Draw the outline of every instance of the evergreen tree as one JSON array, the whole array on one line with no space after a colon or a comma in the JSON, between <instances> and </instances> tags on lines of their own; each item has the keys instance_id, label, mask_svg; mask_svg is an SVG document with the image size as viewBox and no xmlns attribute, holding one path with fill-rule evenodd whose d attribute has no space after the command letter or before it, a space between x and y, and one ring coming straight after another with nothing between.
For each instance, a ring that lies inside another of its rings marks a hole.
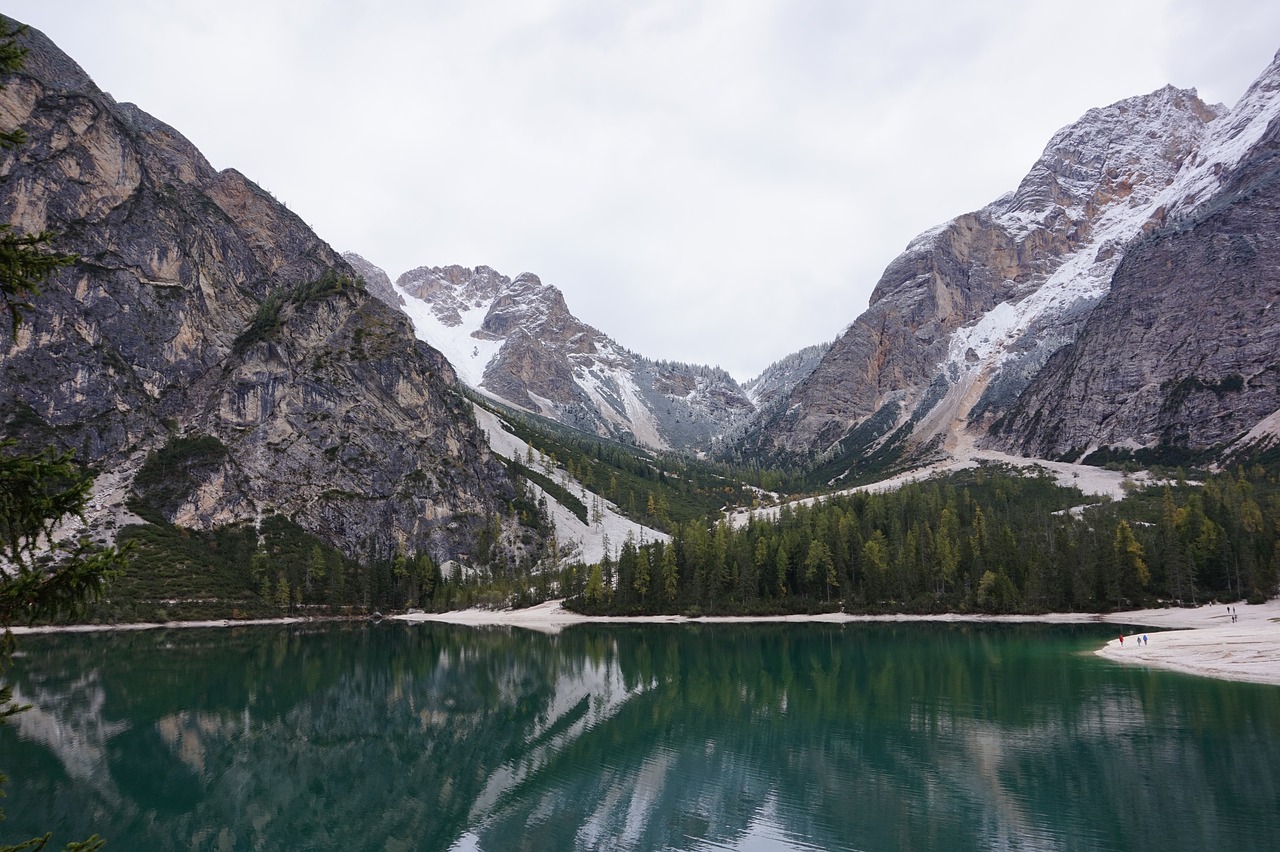
<instances>
[{"instance_id":1,"label":"evergreen tree","mask_svg":"<svg viewBox=\"0 0 1280 852\"><path fill-rule=\"evenodd\" d=\"M285 574L282 572L277 575L274 603L276 607L283 611L288 611L291 603L291 590L289 582Z\"/></svg>"},{"instance_id":2,"label":"evergreen tree","mask_svg":"<svg viewBox=\"0 0 1280 852\"><path fill-rule=\"evenodd\" d=\"M617 566L618 578L616 596L619 607L625 609L630 607L635 601L639 588L638 575L640 561L633 536L629 533L620 551ZM645 591L647 591L648 576L644 580Z\"/></svg>"},{"instance_id":3,"label":"evergreen tree","mask_svg":"<svg viewBox=\"0 0 1280 852\"><path fill-rule=\"evenodd\" d=\"M1194 596L1192 588L1193 579L1187 551L1179 531L1179 511L1175 503L1171 487L1166 484L1162 490L1161 511L1157 525L1158 547L1157 554L1163 567L1164 586L1176 601L1191 600Z\"/></svg>"},{"instance_id":4,"label":"evergreen tree","mask_svg":"<svg viewBox=\"0 0 1280 852\"><path fill-rule=\"evenodd\" d=\"M674 542L662 548L662 572L663 592L667 602L673 605L679 594L679 569L675 544Z\"/></svg>"},{"instance_id":5,"label":"evergreen tree","mask_svg":"<svg viewBox=\"0 0 1280 852\"><path fill-rule=\"evenodd\" d=\"M323 580L325 573L325 563L323 551L318 543L312 546L306 572L304 585L308 593L311 591L313 581L318 581Z\"/></svg>"},{"instance_id":6,"label":"evergreen tree","mask_svg":"<svg viewBox=\"0 0 1280 852\"><path fill-rule=\"evenodd\" d=\"M780 537L774 557L774 582L776 594L779 599L787 597L789 593L788 579L789 565L789 551L786 537Z\"/></svg>"},{"instance_id":7,"label":"evergreen tree","mask_svg":"<svg viewBox=\"0 0 1280 852\"><path fill-rule=\"evenodd\" d=\"M945 596L949 587L954 588L957 582L959 565L960 565L959 522L956 510L948 504L940 513L936 535L935 554L938 565L938 596Z\"/></svg>"},{"instance_id":8,"label":"evergreen tree","mask_svg":"<svg viewBox=\"0 0 1280 852\"><path fill-rule=\"evenodd\" d=\"M1134 537L1132 529L1126 521L1122 520L1117 525L1114 543L1114 563L1117 574L1119 591L1122 598L1135 605L1140 599L1150 580L1149 571L1143 555L1143 549ZM1124 604L1124 600L1117 600L1117 606Z\"/></svg>"},{"instance_id":9,"label":"evergreen tree","mask_svg":"<svg viewBox=\"0 0 1280 852\"><path fill-rule=\"evenodd\" d=\"M805 579L808 593L813 594L822 583L826 588L826 599L830 599L831 580L834 580L833 563L830 551L826 543L818 539L814 539L810 544L805 561Z\"/></svg>"},{"instance_id":10,"label":"evergreen tree","mask_svg":"<svg viewBox=\"0 0 1280 852\"><path fill-rule=\"evenodd\" d=\"M880 600L885 580L889 565L889 552L887 539L882 531L877 529L865 542L863 548L863 559L865 591L868 601Z\"/></svg>"},{"instance_id":11,"label":"evergreen tree","mask_svg":"<svg viewBox=\"0 0 1280 852\"><path fill-rule=\"evenodd\" d=\"M649 562L647 556L643 554L636 554L633 581L633 587L638 601L642 602L647 598L650 588L650 577ZM632 553L636 553L634 543L629 536L624 548L624 552L630 546Z\"/></svg>"},{"instance_id":12,"label":"evergreen tree","mask_svg":"<svg viewBox=\"0 0 1280 852\"><path fill-rule=\"evenodd\" d=\"M589 574L584 592L584 597L588 603L595 604L603 603L605 596L604 581L602 568L600 563L597 563L592 566Z\"/></svg>"}]
</instances>

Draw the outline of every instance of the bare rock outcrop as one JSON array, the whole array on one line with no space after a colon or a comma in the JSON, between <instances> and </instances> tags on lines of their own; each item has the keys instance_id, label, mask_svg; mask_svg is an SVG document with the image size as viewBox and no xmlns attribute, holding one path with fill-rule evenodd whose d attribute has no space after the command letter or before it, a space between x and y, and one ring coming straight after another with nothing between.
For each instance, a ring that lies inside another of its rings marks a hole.
<instances>
[{"instance_id":1,"label":"bare rock outcrop","mask_svg":"<svg viewBox=\"0 0 1280 852\"><path fill-rule=\"evenodd\" d=\"M1077 340L1050 361L993 431L993 442L1029 455L1074 458L1101 447L1154 451L1156 459L1228 445L1280 408L1280 202L1280 119L1275 119L1218 196L1181 221L1154 232L1129 248L1108 293L1091 314Z\"/></svg>"},{"instance_id":2,"label":"bare rock outcrop","mask_svg":"<svg viewBox=\"0 0 1280 852\"><path fill-rule=\"evenodd\" d=\"M479 391L508 404L591 433L656 448L706 449L756 409L737 382L722 369L647 359L627 349L572 314L561 291L528 272L511 279L488 267L419 267L400 276L396 286L413 301L407 306L421 337L444 350L465 381Z\"/></svg>"},{"instance_id":3,"label":"bare rock outcrop","mask_svg":"<svg viewBox=\"0 0 1280 852\"><path fill-rule=\"evenodd\" d=\"M22 41L30 51L25 67L0 89L0 127L25 130L31 141L0 156L0 219L21 232L53 230L55 248L79 257L45 284L16 336L0 327L0 423L27 446L54 445L76 449L83 460L100 468L136 468L139 460L177 435L211 435L228 448L224 462L194 486L173 517L200 528L284 513L353 555L386 554L401 546L449 557L468 548L474 528L492 514L507 515L512 485L486 446L443 356L416 339L408 319L368 294L347 262L267 193L235 170L216 171L181 134L129 104L118 104L38 31L29 31Z\"/></svg>"},{"instance_id":4,"label":"bare rock outcrop","mask_svg":"<svg viewBox=\"0 0 1280 852\"><path fill-rule=\"evenodd\" d=\"M1268 127L1280 113L1280 69L1274 63L1233 109L1204 104L1193 91L1169 87L1086 113L1080 120L1058 132L1015 192L920 235L889 265L872 295L870 307L838 338L817 368L744 441L749 450L774 456L847 458L849 466L888 448L907 463L986 437L987 428L999 424L996 443L1028 452L1060 454L1070 449L1116 441L1144 444L1180 434L1192 443L1224 440L1269 403L1266 389L1246 412L1235 413L1237 381L1248 387L1267 382L1228 356L1222 363L1176 377L1164 370L1136 369L1135 388L1116 375L1115 357L1152 362L1168 354L1175 329L1216 341L1204 348L1227 353L1239 335L1270 341L1261 308L1203 304L1195 329L1176 320L1180 306L1163 305L1145 314L1137 302L1125 319L1116 314L1119 299L1141 299L1131 277L1174 259L1151 254L1194 219L1214 248L1214 264L1188 265L1186 278L1164 288L1178 294L1211 273L1227 275L1223 257L1265 268L1267 236L1250 237L1250 229L1274 227L1255 209L1252 223L1220 220L1222 235L1207 217L1233 191L1259 192L1265 177L1237 191L1234 181L1253 150L1261 157ZM1085 419L1104 416L1103 397L1116 412L1115 427L1085 438ZM1065 362L1077 363L1076 374L1092 376L1092 404L1081 401L1083 386L1063 383ZM1138 389L1158 401L1125 421L1119 413ZM1070 346L1084 326L1102 322L1092 349ZM1059 415L1070 418L1077 407L1079 428L1046 431ZM1111 351L1096 370L1081 370L1080 361L1098 356L1103 348ZM1122 331L1121 322L1135 323L1153 333L1148 337ZM1092 320L1091 314L1106 296L1109 311ZM1215 287L1219 300L1230 297L1223 281ZM1166 278L1181 275L1178 267L1167 267Z\"/></svg>"},{"instance_id":5,"label":"bare rock outcrop","mask_svg":"<svg viewBox=\"0 0 1280 852\"><path fill-rule=\"evenodd\" d=\"M398 309L402 308L404 304L404 298L394 290L393 284L386 272L357 253L348 251L341 254L343 258L362 279L367 290L377 298L393 308Z\"/></svg>"}]
</instances>

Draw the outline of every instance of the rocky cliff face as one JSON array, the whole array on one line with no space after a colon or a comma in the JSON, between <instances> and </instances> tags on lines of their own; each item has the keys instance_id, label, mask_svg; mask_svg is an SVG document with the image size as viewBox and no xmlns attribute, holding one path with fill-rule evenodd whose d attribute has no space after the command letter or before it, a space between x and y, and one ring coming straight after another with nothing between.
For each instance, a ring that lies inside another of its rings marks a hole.
<instances>
[{"instance_id":1,"label":"rocky cliff face","mask_svg":"<svg viewBox=\"0 0 1280 852\"><path fill-rule=\"evenodd\" d=\"M1205 105L1193 92L1167 88L1092 111L1055 135L1018 189L976 212L961 216L916 238L886 270L873 293L870 306L833 345L826 358L752 438L760 451L799 455L848 453L865 457L892 442L900 453L917 459L962 445L1004 415L1055 353L1073 341L1110 285L1132 241L1196 212L1213 199L1280 109L1280 101L1265 81L1275 75L1274 66L1234 110ZM1003 420L1005 441L1014 442L1023 419ZM1207 322L1199 329L1206 334L1233 333ZM1039 405L1057 407L1062 401L1041 396ZM1035 439L1026 448L1059 444Z\"/></svg>"},{"instance_id":2,"label":"rocky cliff face","mask_svg":"<svg viewBox=\"0 0 1280 852\"><path fill-rule=\"evenodd\" d=\"M182 135L131 105L114 102L44 36L32 30L22 39L30 51L24 71L4 81L0 97L0 126L25 130L30 143L0 155L0 219L22 232L54 230L56 248L80 256L45 285L16 337L0 328L0 419L6 432L33 446L49 442L78 450L82 459L103 469L115 489L94 503L99 512L123 501L131 474L148 454L177 435L213 435L228 449L224 461L193 486L173 516L181 523L203 528L283 512L353 555L385 554L399 545L450 556L471 541L471 527L505 508L512 487L484 444L444 357L415 339L408 321L356 284L352 268L283 206L235 170L215 171Z\"/></svg>"},{"instance_id":3,"label":"rocky cliff face","mask_svg":"<svg viewBox=\"0 0 1280 852\"><path fill-rule=\"evenodd\" d=\"M991 443L1031 455L1076 457L1100 447L1155 450L1175 458L1179 450L1199 450L1230 444L1280 409L1280 281L1280 117L1271 123L1217 196L1174 223L1129 246L1108 293L1090 315L1076 342L1060 351L1034 379L1004 419L994 426ZM1264 83L1280 90L1280 74Z\"/></svg>"},{"instance_id":4,"label":"rocky cliff face","mask_svg":"<svg viewBox=\"0 0 1280 852\"><path fill-rule=\"evenodd\" d=\"M754 411L754 405L733 379L720 369L644 359L572 315L561 292L528 272L511 279L487 267L419 267L400 276L395 287L408 298L406 306L420 337L443 351L467 384L498 400L591 433L636 442L654 448L705 448Z\"/></svg>"},{"instance_id":5,"label":"rocky cliff face","mask_svg":"<svg viewBox=\"0 0 1280 852\"><path fill-rule=\"evenodd\" d=\"M778 360L764 369L761 374L745 383L743 387L752 401L761 410L765 410L786 399L793 389L812 374L830 349L828 342L807 347Z\"/></svg>"},{"instance_id":6,"label":"rocky cliff face","mask_svg":"<svg viewBox=\"0 0 1280 852\"><path fill-rule=\"evenodd\" d=\"M393 308L400 309L405 305L404 297L397 293L388 275L382 269L355 252L343 252L342 256L363 281L367 290L377 298Z\"/></svg>"}]
</instances>

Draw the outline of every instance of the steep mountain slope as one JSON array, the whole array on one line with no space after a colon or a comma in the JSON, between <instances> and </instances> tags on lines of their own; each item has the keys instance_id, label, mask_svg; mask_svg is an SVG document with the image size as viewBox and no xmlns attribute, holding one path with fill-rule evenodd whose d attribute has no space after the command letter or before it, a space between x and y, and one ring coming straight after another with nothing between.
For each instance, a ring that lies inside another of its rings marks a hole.
<instances>
[{"instance_id":1,"label":"steep mountain slope","mask_svg":"<svg viewBox=\"0 0 1280 852\"><path fill-rule=\"evenodd\" d=\"M814 371L830 349L829 342L810 346L784 357L766 367L760 375L750 380L743 386L752 402L760 409L766 409L787 398L791 391Z\"/></svg>"},{"instance_id":2,"label":"steep mountain slope","mask_svg":"<svg viewBox=\"0 0 1280 852\"><path fill-rule=\"evenodd\" d=\"M25 130L29 143L0 155L0 218L21 232L55 231L55 247L80 256L45 285L16 337L0 322L0 423L27 446L55 445L77 449L83 460L107 471L93 509L101 515L117 511L143 458L178 437L211 436L222 449L213 463L172 472L177 497L165 512L182 524L204 528L281 512L353 555L386 554L401 546L445 556L467 549L475 526L494 513L506 516L513 486L487 449L444 357L415 339L409 322L356 285L351 267L285 208L235 170L216 171L182 135L131 105L117 103L41 33L28 32L26 69L5 81L0 96L0 126Z\"/></svg>"},{"instance_id":3,"label":"steep mountain slope","mask_svg":"<svg viewBox=\"0 0 1280 852\"><path fill-rule=\"evenodd\" d=\"M395 309L402 309L405 303L403 296L397 293L388 275L381 268L354 252L343 252L342 257L363 280L368 291L377 298Z\"/></svg>"},{"instance_id":4,"label":"steep mountain slope","mask_svg":"<svg viewBox=\"0 0 1280 852\"><path fill-rule=\"evenodd\" d=\"M870 306L833 345L825 359L748 442L756 451L806 456L823 453L864 458L891 448L892 454L916 459L959 446L1001 417L1054 352L1072 341L1108 287L1131 241L1197 209L1212 198L1280 109L1273 87L1260 81L1233 110L1207 106L1191 91L1167 88L1092 111L1056 134L1017 191L919 236L889 265L873 293ZM1276 76L1274 64L1262 80Z\"/></svg>"},{"instance_id":5,"label":"steep mountain slope","mask_svg":"<svg viewBox=\"0 0 1280 852\"><path fill-rule=\"evenodd\" d=\"M1024 453L1043 456L1078 455L1102 446L1154 450L1153 458L1178 458L1178 452L1228 444L1280 409L1280 281L1280 119L1276 117L1216 197L1176 223L1159 230L1129 248L1106 297L1092 313L1074 344L1059 351L993 431L993 442ZM1260 80L1258 86L1280 91L1280 73Z\"/></svg>"},{"instance_id":6,"label":"steep mountain slope","mask_svg":"<svg viewBox=\"0 0 1280 852\"><path fill-rule=\"evenodd\" d=\"M654 448L705 448L754 411L754 406L731 376L720 369L644 359L571 314L561 292L528 272L511 279L487 267L422 267L402 274L395 289L406 298L405 310L412 319L420 338L441 349L468 385L501 401L595 434L632 441Z\"/></svg>"}]
</instances>

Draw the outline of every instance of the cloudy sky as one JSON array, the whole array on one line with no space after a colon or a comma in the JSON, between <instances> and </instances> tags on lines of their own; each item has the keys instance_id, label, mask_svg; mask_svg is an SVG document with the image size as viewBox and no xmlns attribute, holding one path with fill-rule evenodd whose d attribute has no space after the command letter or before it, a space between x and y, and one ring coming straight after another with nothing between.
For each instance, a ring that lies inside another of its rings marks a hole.
<instances>
[{"instance_id":1,"label":"cloudy sky","mask_svg":"<svg viewBox=\"0 0 1280 852\"><path fill-rule=\"evenodd\" d=\"M180 130L219 168L236 167L284 202L338 250L357 250L395 276L419 265L488 265L510 276L529 270L563 291L573 313L646 356L723 366L742 380L802 346L831 339L861 313L882 270L915 234L1014 189L1054 131L1090 109L1174 83L1214 102L1234 103L1280 47L1280 4L1270 0L1077 0L1071 3L891 0L364 0L3 0L0 11L43 30L118 100L131 101Z\"/></svg>"}]
</instances>

